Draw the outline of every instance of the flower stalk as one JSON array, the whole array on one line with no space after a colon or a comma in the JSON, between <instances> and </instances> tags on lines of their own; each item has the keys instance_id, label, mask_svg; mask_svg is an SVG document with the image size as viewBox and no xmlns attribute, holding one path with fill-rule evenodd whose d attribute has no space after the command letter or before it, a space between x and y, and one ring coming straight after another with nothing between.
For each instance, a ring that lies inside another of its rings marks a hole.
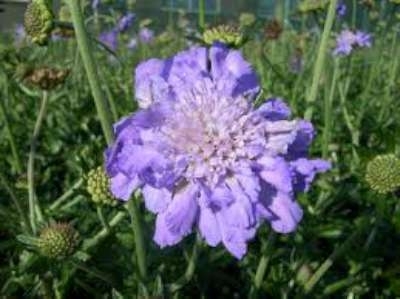
<instances>
[{"instance_id":1,"label":"flower stalk","mask_svg":"<svg viewBox=\"0 0 400 299\"><path fill-rule=\"evenodd\" d=\"M107 144L112 144L113 136L112 124L108 107L107 102L103 95L101 88L98 74L90 48L89 39L84 24L83 16L80 5L79 0L67 0L70 9L78 46L88 79L100 121Z\"/></svg>"},{"instance_id":2,"label":"flower stalk","mask_svg":"<svg viewBox=\"0 0 400 299\"><path fill-rule=\"evenodd\" d=\"M130 215L131 219L131 223L134 235L136 250L135 249L140 278L145 281L147 277L146 253L141 219L139 210L138 201L138 196L135 195L132 199L128 201L127 205L127 209Z\"/></svg>"},{"instance_id":3,"label":"flower stalk","mask_svg":"<svg viewBox=\"0 0 400 299\"><path fill-rule=\"evenodd\" d=\"M42 217L39 205L38 204L35 192L34 171L34 162L36 151L37 141L45 116L47 108L49 96L47 91L43 91L41 104L38 116L35 125L31 140L29 154L28 158L27 173L28 193L29 211L29 216L31 228L33 233L36 234L37 230L37 220L41 220Z\"/></svg>"},{"instance_id":4,"label":"flower stalk","mask_svg":"<svg viewBox=\"0 0 400 299\"><path fill-rule=\"evenodd\" d=\"M337 0L331 0L330 3L323 31L321 40L318 51L313 73L313 77L311 87L308 93L306 100L308 103L308 107L305 112L304 117L305 119L310 120L312 119L314 107L313 106L316 100L318 91L319 84L324 64L326 53L328 47L329 37L334 21L336 12Z\"/></svg>"}]
</instances>

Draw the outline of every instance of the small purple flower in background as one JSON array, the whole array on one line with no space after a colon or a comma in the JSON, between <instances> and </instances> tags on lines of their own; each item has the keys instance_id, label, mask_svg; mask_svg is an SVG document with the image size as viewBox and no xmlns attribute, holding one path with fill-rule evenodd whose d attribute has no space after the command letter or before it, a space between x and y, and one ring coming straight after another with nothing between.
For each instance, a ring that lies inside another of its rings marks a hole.
<instances>
[{"instance_id":1,"label":"small purple flower in background","mask_svg":"<svg viewBox=\"0 0 400 299\"><path fill-rule=\"evenodd\" d=\"M17 45L21 44L24 40L26 36L26 32L23 24L18 24L15 26L14 35L14 40Z\"/></svg>"},{"instance_id":2,"label":"small purple flower in background","mask_svg":"<svg viewBox=\"0 0 400 299\"><path fill-rule=\"evenodd\" d=\"M136 48L138 44L138 43L136 38L131 38L133 39L130 39L127 45L127 48L132 50Z\"/></svg>"},{"instance_id":3,"label":"small purple flower in background","mask_svg":"<svg viewBox=\"0 0 400 299\"><path fill-rule=\"evenodd\" d=\"M92 10L97 10L100 3L100 0L93 0L91 3Z\"/></svg>"},{"instance_id":4,"label":"small purple flower in background","mask_svg":"<svg viewBox=\"0 0 400 299\"><path fill-rule=\"evenodd\" d=\"M151 43L154 39L154 31L146 27L144 27L140 29L139 34L139 39L141 43L146 44Z\"/></svg>"},{"instance_id":5,"label":"small purple flower in background","mask_svg":"<svg viewBox=\"0 0 400 299\"><path fill-rule=\"evenodd\" d=\"M99 39L100 41L112 50L114 51L117 49L118 45L118 31L114 29L113 30L107 31L104 32L100 34Z\"/></svg>"},{"instance_id":6,"label":"small purple flower in background","mask_svg":"<svg viewBox=\"0 0 400 299\"><path fill-rule=\"evenodd\" d=\"M202 47L194 47L165 60L151 59L139 64L135 72L135 91L140 110L114 124L116 142L105 151L106 170L111 182L111 191L118 199L129 200L135 190L140 188L147 209L157 215L154 240L161 247L170 246L178 243L195 228L211 247L222 243L230 253L239 259L247 253L247 244L255 235L257 229L263 222L269 222L274 231L286 234L295 230L303 215L302 209L295 199L295 194L308 190L316 174L330 169L330 163L320 159L308 159L308 148L314 136L314 131L311 123L303 120L290 120L290 108L280 99L270 99L258 108L252 103L260 90L258 80L250 65L237 50L231 50L220 44L215 44L209 49Z\"/></svg>"},{"instance_id":7,"label":"small purple flower in background","mask_svg":"<svg viewBox=\"0 0 400 299\"><path fill-rule=\"evenodd\" d=\"M334 55L341 55L346 56L350 54L355 47L371 47L371 35L361 31L354 32L347 29L345 29L337 36L336 41L336 46L333 52Z\"/></svg>"},{"instance_id":8,"label":"small purple flower in background","mask_svg":"<svg viewBox=\"0 0 400 299\"><path fill-rule=\"evenodd\" d=\"M347 8L346 4L342 3L344 2L339 2L337 5L336 10L336 14L341 17L345 16L346 12L347 12Z\"/></svg>"},{"instance_id":9,"label":"small purple flower in background","mask_svg":"<svg viewBox=\"0 0 400 299\"><path fill-rule=\"evenodd\" d=\"M136 17L135 14L131 13L128 13L119 19L117 26L117 30L120 32L124 32L128 30L132 25Z\"/></svg>"}]
</instances>

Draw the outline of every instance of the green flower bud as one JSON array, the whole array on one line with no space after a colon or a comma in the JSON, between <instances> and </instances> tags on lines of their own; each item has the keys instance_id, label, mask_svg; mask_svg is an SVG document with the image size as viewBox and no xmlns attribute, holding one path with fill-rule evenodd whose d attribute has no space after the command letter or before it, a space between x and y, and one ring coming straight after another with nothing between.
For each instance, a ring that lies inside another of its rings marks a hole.
<instances>
[{"instance_id":1,"label":"green flower bud","mask_svg":"<svg viewBox=\"0 0 400 299\"><path fill-rule=\"evenodd\" d=\"M72 255L76 251L79 241L79 236L77 232L70 224L66 223L55 223L48 226L41 231L38 241L38 247L41 254L49 258L62 259Z\"/></svg>"},{"instance_id":2,"label":"green flower bud","mask_svg":"<svg viewBox=\"0 0 400 299\"><path fill-rule=\"evenodd\" d=\"M49 4L46 0L33 0L27 7L24 16L24 25L27 35L31 38L32 42L41 45L45 45L50 35L53 28L53 23L54 17Z\"/></svg>"},{"instance_id":3,"label":"green flower bud","mask_svg":"<svg viewBox=\"0 0 400 299\"><path fill-rule=\"evenodd\" d=\"M62 5L60 8L58 13L59 17L59 21L64 22L71 22L71 14L68 6L66 5Z\"/></svg>"},{"instance_id":4,"label":"green flower bud","mask_svg":"<svg viewBox=\"0 0 400 299\"><path fill-rule=\"evenodd\" d=\"M91 196L91 200L96 204L109 205L113 206L117 204L116 200L111 193L109 189L110 180L105 173L103 168L104 167L100 166L91 170L87 175L87 185L86 189Z\"/></svg>"},{"instance_id":5,"label":"green flower bud","mask_svg":"<svg viewBox=\"0 0 400 299\"><path fill-rule=\"evenodd\" d=\"M241 13L239 17L239 21L240 27L251 27L256 22L256 18L254 14L245 12L246 13Z\"/></svg>"},{"instance_id":6,"label":"green flower bud","mask_svg":"<svg viewBox=\"0 0 400 299\"><path fill-rule=\"evenodd\" d=\"M303 0L298 6L298 10L302 13L307 13L315 11L324 9L327 6L328 2L327 0Z\"/></svg>"},{"instance_id":7,"label":"green flower bud","mask_svg":"<svg viewBox=\"0 0 400 299\"><path fill-rule=\"evenodd\" d=\"M395 191L400 187L400 160L393 154L387 154L385 155L378 155L368 163L365 177L367 182L372 189L382 194Z\"/></svg>"},{"instance_id":8,"label":"green flower bud","mask_svg":"<svg viewBox=\"0 0 400 299\"><path fill-rule=\"evenodd\" d=\"M211 45L217 41L224 43L232 47L237 48L243 44L244 40L243 34L235 28L227 25L220 25L210 29L205 30L203 34L203 40L206 44Z\"/></svg>"}]
</instances>

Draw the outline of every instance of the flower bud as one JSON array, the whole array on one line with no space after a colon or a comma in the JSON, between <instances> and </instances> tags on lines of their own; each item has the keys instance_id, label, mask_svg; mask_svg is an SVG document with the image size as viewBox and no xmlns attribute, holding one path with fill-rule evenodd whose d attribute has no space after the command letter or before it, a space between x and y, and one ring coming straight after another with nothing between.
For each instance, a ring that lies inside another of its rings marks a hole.
<instances>
[{"instance_id":1,"label":"flower bud","mask_svg":"<svg viewBox=\"0 0 400 299\"><path fill-rule=\"evenodd\" d=\"M24 80L27 83L43 90L50 90L54 89L58 86L64 84L65 80L69 73L69 70L62 70L46 67L41 67L39 68L33 69L25 75Z\"/></svg>"},{"instance_id":2,"label":"flower bud","mask_svg":"<svg viewBox=\"0 0 400 299\"><path fill-rule=\"evenodd\" d=\"M243 35L240 31L235 28L231 26L225 25L220 25L210 29L205 30L203 34L203 40L206 44L211 45L215 42L221 42L226 44L232 47L237 48L243 44L244 40Z\"/></svg>"},{"instance_id":3,"label":"flower bud","mask_svg":"<svg viewBox=\"0 0 400 299\"><path fill-rule=\"evenodd\" d=\"M76 251L79 241L79 235L75 229L71 225L67 223L55 223L48 226L41 231L38 241L38 247L41 254L49 258L60 259L66 258L71 255Z\"/></svg>"},{"instance_id":4,"label":"flower bud","mask_svg":"<svg viewBox=\"0 0 400 299\"><path fill-rule=\"evenodd\" d=\"M33 0L27 7L24 16L24 23L25 31L32 41L32 42L37 44L42 45L46 44L53 28L53 23L54 17L49 4L46 0Z\"/></svg>"},{"instance_id":5,"label":"flower bud","mask_svg":"<svg viewBox=\"0 0 400 299\"><path fill-rule=\"evenodd\" d=\"M400 185L400 160L393 154L388 154L384 155L378 155L367 164L366 175L365 177L367 182L373 190L383 194L386 193L393 192L399 189Z\"/></svg>"},{"instance_id":6,"label":"flower bud","mask_svg":"<svg viewBox=\"0 0 400 299\"><path fill-rule=\"evenodd\" d=\"M88 192L91 196L91 200L96 204L107 205L115 206L117 202L115 198L114 198L109 190L109 186L110 182L102 166L100 166L91 170L87 175L87 183L86 188Z\"/></svg>"}]
</instances>

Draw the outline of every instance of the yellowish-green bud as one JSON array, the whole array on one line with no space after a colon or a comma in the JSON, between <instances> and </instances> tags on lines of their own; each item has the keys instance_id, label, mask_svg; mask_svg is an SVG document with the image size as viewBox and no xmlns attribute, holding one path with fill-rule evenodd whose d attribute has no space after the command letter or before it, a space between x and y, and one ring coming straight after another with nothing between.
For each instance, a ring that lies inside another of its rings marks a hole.
<instances>
[{"instance_id":1,"label":"yellowish-green bud","mask_svg":"<svg viewBox=\"0 0 400 299\"><path fill-rule=\"evenodd\" d=\"M70 224L66 223L55 223L48 226L41 231L38 241L37 245L41 254L49 258L56 259L63 259L75 253L79 243L79 234Z\"/></svg>"},{"instance_id":2,"label":"yellowish-green bud","mask_svg":"<svg viewBox=\"0 0 400 299\"><path fill-rule=\"evenodd\" d=\"M302 13L307 13L315 11L324 9L327 5L329 2L329 0L303 0L298 6L298 10Z\"/></svg>"},{"instance_id":3,"label":"yellowish-green bud","mask_svg":"<svg viewBox=\"0 0 400 299\"><path fill-rule=\"evenodd\" d=\"M249 27L255 24L256 19L255 15L251 13L245 12L246 13L241 13L239 17L239 21L240 27Z\"/></svg>"},{"instance_id":4,"label":"yellowish-green bud","mask_svg":"<svg viewBox=\"0 0 400 299\"><path fill-rule=\"evenodd\" d=\"M58 13L59 17L59 21L64 22L70 22L71 20L71 14L68 6L66 5L62 5L60 8Z\"/></svg>"},{"instance_id":5,"label":"yellowish-green bud","mask_svg":"<svg viewBox=\"0 0 400 299\"><path fill-rule=\"evenodd\" d=\"M25 31L32 41L32 42L37 44L42 45L46 44L49 37L53 28L53 23L54 17L49 4L46 0L33 0L27 7L24 16L24 23Z\"/></svg>"},{"instance_id":6,"label":"yellowish-green bud","mask_svg":"<svg viewBox=\"0 0 400 299\"><path fill-rule=\"evenodd\" d=\"M91 170L87 175L87 181L86 188L88 192L91 196L91 200L96 204L105 205L110 205L114 206L118 203L111 193L109 189L110 184L110 180L107 176L102 166L100 166Z\"/></svg>"},{"instance_id":7,"label":"yellowish-green bud","mask_svg":"<svg viewBox=\"0 0 400 299\"><path fill-rule=\"evenodd\" d=\"M366 175L365 177L367 182L373 190L383 194L395 191L400 188L400 160L393 154L388 154L384 155L378 155L367 164Z\"/></svg>"},{"instance_id":8,"label":"yellowish-green bud","mask_svg":"<svg viewBox=\"0 0 400 299\"><path fill-rule=\"evenodd\" d=\"M237 48L243 44L244 40L243 34L235 28L227 25L219 25L219 26L205 30L203 34L203 40L205 44L211 45L215 42L221 42L226 44L232 47Z\"/></svg>"}]
</instances>

